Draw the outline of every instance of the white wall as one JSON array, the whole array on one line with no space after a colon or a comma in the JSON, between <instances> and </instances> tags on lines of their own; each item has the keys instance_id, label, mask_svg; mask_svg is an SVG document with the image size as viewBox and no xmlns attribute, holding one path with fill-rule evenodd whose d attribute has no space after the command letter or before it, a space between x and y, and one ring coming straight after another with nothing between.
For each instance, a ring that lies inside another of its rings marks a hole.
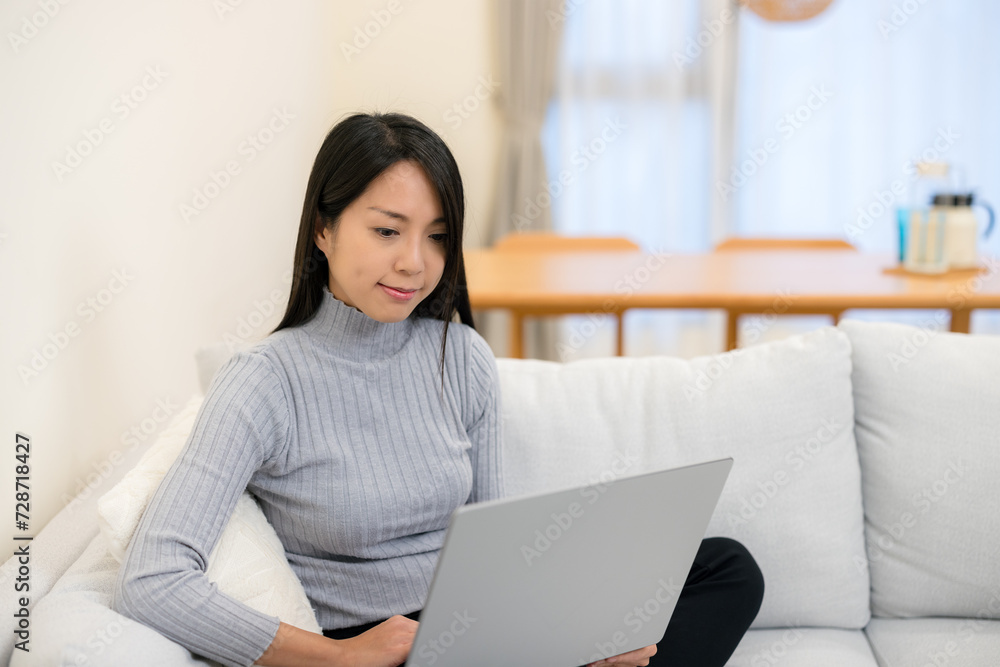
<instances>
[{"instance_id":1,"label":"white wall","mask_svg":"<svg viewBox=\"0 0 1000 667\"><path fill-rule=\"evenodd\" d=\"M475 98L496 75L489 0L368 0L361 2L229 0L166 3L95 0L60 5L54 0L9 0L0 6L0 120L0 374L0 495L13 515L16 431L31 436L31 534L36 534L76 491L106 492L102 477L137 443L148 443L198 387L193 356L197 347L235 337L257 340L275 326L287 300L287 280L307 176L319 144L335 121L354 110L399 110L416 115L446 136L464 174L468 203L468 247L477 246L492 203L499 120L492 101ZM11 515L0 531L0 541L18 534ZM470 111L464 119L451 108L463 102ZM253 149L248 136L268 144ZM195 191L214 196L197 201Z\"/></svg>"}]
</instances>

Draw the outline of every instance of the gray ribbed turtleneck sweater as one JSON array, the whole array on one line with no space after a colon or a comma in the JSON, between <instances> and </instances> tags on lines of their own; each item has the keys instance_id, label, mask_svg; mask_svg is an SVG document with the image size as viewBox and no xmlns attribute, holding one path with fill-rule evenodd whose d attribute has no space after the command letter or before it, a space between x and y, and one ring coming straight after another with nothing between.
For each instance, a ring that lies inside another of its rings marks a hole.
<instances>
[{"instance_id":1,"label":"gray ribbed turtleneck sweater","mask_svg":"<svg viewBox=\"0 0 1000 667\"><path fill-rule=\"evenodd\" d=\"M417 610L423 606L451 512L463 504L502 496L500 401L496 362L485 340L468 326L450 323L441 391L440 350L444 322L422 318L384 324L341 302L326 291L317 315L306 324L274 333L249 350L235 354L215 375L182 454L167 474L146 511L126 555L114 593L114 609L149 626L192 651L228 665L249 665L262 654L276 634L279 619L257 612L217 591L204 576L207 560L244 489L252 491L276 531L324 629L347 627Z\"/></svg>"}]
</instances>

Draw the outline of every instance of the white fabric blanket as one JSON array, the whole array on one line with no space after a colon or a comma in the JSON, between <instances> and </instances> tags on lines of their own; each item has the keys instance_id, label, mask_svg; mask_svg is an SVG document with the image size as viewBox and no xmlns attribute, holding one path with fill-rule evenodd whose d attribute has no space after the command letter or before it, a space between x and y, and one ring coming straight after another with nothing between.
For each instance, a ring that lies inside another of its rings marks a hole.
<instances>
[{"instance_id":1,"label":"white fabric blanket","mask_svg":"<svg viewBox=\"0 0 1000 667\"><path fill-rule=\"evenodd\" d=\"M157 667L190 665L200 667L217 664L194 656L188 650L141 624L120 615L111 608L113 590L122 559L142 515L165 473L184 447L204 397L195 394L134 467L98 503L100 533L32 611L32 633L31 652L14 651L10 665L17 667L32 665L139 665ZM224 592L258 610L308 631L322 632L300 582L288 564L282 545L251 494L244 493L208 562L207 576Z\"/></svg>"}]
</instances>

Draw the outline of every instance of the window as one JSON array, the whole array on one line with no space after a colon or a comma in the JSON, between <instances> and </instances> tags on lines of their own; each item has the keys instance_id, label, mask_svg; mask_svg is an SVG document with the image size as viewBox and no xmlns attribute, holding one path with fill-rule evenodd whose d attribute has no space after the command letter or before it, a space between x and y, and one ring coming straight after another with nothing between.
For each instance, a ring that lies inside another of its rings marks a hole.
<instances>
[{"instance_id":1,"label":"window","mask_svg":"<svg viewBox=\"0 0 1000 667\"><path fill-rule=\"evenodd\" d=\"M884 0L837 0L820 17L801 23L771 23L740 9L738 27L718 0L640 1L591 0L571 5L565 24L556 91L543 132L555 230L568 235L626 235L651 252L704 252L712 248L712 219L719 211L728 235L758 236L846 237L865 252L896 252L895 208L913 197L912 160L931 157L951 162L956 187L975 190L979 198L1000 204L1000 97L1000 4L984 0L912 3ZM711 311L630 311L626 317L626 353L691 356L723 349L722 315ZM712 122L727 113L709 93L716 84L734 92L733 146L727 148ZM578 350L578 356L611 355L613 330L611 319ZM761 340L777 338L830 322L824 318L783 318ZM927 312L852 311L849 316L916 323L927 317ZM736 67L729 71L710 62L723 40L738 37ZM974 332L1000 332L1000 313L977 310L972 325ZM563 318L563 340L593 324L592 316ZM984 244L983 250L1000 255L1000 231ZM903 195L892 194L896 180L907 186Z\"/></svg>"}]
</instances>

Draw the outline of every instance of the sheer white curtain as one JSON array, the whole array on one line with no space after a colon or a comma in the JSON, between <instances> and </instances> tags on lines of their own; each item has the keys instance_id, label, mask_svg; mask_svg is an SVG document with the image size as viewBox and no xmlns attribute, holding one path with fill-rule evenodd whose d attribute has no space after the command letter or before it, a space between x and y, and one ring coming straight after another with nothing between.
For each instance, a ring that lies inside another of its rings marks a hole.
<instances>
[{"instance_id":1,"label":"sheer white curtain","mask_svg":"<svg viewBox=\"0 0 1000 667\"><path fill-rule=\"evenodd\" d=\"M545 161L539 135L553 91L552 87L565 13L562 0L496 0L494 6L498 29L497 34L501 87L498 95L504 120L496 198L492 221L487 240L491 243L514 231L547 231L552 229L550 209L534 205L546 182ZM554 359L558 333L552 322L532 317L523 324L524 355L533 358ZM497 317L498 313L477 313L475 317L489 340L498 340L501 329L509 326L506 319Z\"/></svg>"},{"instance_id":2,"label":"sheer white curtain","mask_svg":"<svg viewBox=\"0 0 1000 667\"><path fill-rule=\"evenodd\" d=\"M828 10L809 22L779 24L765 21L750 12L742 12L737 107L736 171L771 138L776 148L732 196L736 206L735 229L743 235L843 236L867 251L896 250L895 211L873 216L861 215L887 191L898 201L909 197L891 193L892 181L912 184L907 163L925 154L964 168L965 187L976 188L986 200L1000 201L1000 56L1000 4L992 0L958 0L904 3L897 0L835 0Z\"/></svg>"},{"instance_id":3,"label":"sheer white curtain","mask_svg":"<svg viewBox=\"0 0 1000 667\"><path fill-rule=\"evenodd\" d=\"M727 0L677 0L670 2L643 0L591 0L585 3L569 3L553 103L543 133L550 182L553 186L551 201L555 229L567 235L618 235L630 237L650 252L704 252L725 230L728 204L713 197L712 182L728 164L731 119L737 6ZM721 315L705 311L630 311L626 315L626 354L674 353L688 356L716 351L723 343ZM614 320L587 315L562 319L562 360L613 354Z\"/></svg>"},{"instance_id":4,"label":"sheer white curtain","mask_svg":"<svg viewBox=\"0 0 1000 667\"><path fill-rule=\"evenodd\" d=\"M897 251L896 205L908 205L916 194L914 163L923 159L942 160L951 164L954 186L976 191L978 197L995 204L1000 203L1000 44L1000 4L992 0L950 0L946 2L900 2L896 0L837 0L815 20L791 24L769 23L748 12L741 13L736 145L733 168L722 182L730 186L742 179L742 186L729 190L718 186L715 195L735 202L734 230L741 235L845 237L864 251ZM918 323L927 319L928 312L850 311L849 317ZM1000 332L1000 321L994 311L978 311L973 314L972 332ZM1000 255L1000 238L990 238L982 249ZM754 160L769 139L774 150Z\"/></svg>"},{"instance_id":5,"label":"sheer white curtain","mask_svg":"<svg viewBox=\"0 0 1000 667\"><path fill-rule=\"evenodd\" d=\"M935 156L961 168L961 184L991 203L1000 204L1000 95L1000 3L990 0L902 3L897 0L837 0L819 17L802 23L770 23L725 0L625 1L590 0L568 6L554 100L543 134L550 181L566 170L573 179L552 201L553 226L565 234L613 234L630 236L650 251L703 252L724 235L848 237L864 251L892 251L897 247L893 205L880 212L877 203L897 180L912 184L910 160ZM626 316L626 353L689 356L723 350L722 314L714 311L630 311ZM561 324L564 359L612 354L613 324L591 316L565 318ZM760 341L777 338L829 322L822 318L781 318ZM851 311L850 316L920 322L928 313ZM973 332L1000 331L996 312L978 310L973 317ZM983 249L1000 255L999 232ZM597 141L616 122L613 141Z\"/></svg>"}]
</instances>

